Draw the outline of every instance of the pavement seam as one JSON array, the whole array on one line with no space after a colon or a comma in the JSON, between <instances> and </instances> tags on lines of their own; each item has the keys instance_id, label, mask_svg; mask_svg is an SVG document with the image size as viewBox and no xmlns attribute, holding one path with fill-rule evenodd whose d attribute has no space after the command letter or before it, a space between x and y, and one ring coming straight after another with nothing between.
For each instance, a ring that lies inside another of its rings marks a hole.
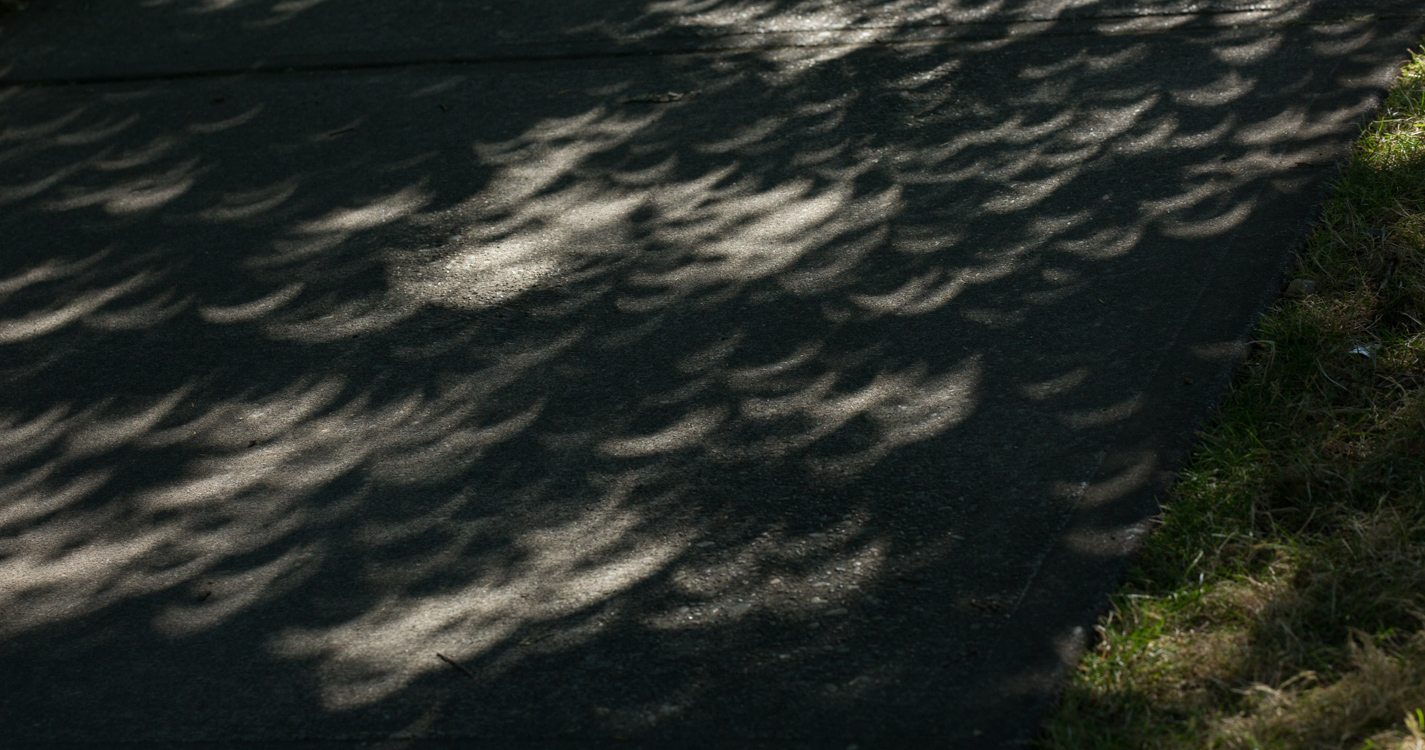
<instances>
[{"instance_id":1,"label":"pavement seam","mask_svg":"<svg viewBox=\"0 0 1425 750\"><path fill-rule=\"evenodd\" d=\"M366 62L304 62L299 58L245 66L171 73L108 74L51 78L6 77L0 72L0 88L55 88L80 85L107 85L172 82L259 75L270 76L307 73L363 72L428 67L444 67L729 55L791 51L930 46L1010 40L1060 39L1082 37L1148 36L1366 24L1425 19L1425 13L1378 14L1320 19L1267 20L1231 25L1205 23L1188 26L1179 23L1150 28L1105 29L1085 26L1114 22L1175 19L1204 22L1235 15L1262 14L1265 10L1237 10L1213 13L1150 14L1074 19L1066 22L1080 27L1016 33L1012 28L1003 34L954 34L958 30L989 27L1064 26L1064 21L1023 20L920 25L904 29L889 26L788 32L745 32L709 38L711 42L741 38L792 37L792 42L660 49L652 45L696 37L667 37L632 43L626 49L595 49L539 54L510 54L497 52L485 55L416 57ZM796 37L885 33L931 34L924 38L836 40L817 42L795 42Z\"/></svg>"}]
</instances>

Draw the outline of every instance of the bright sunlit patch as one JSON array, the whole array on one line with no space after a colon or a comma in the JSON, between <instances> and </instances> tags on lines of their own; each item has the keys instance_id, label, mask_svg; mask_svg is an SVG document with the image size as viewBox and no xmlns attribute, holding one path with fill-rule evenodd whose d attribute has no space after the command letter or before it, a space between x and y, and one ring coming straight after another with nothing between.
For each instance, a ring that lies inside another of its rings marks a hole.
<instances>
[{"instance_id":1,"label":"bright sunlit patch","mask_svg":"<svg viewBox=\"0 0 1425 750\"><path fill-rule=\"evenodd\" d=\"M790 616L802 619L838 617L857 604L882 576L888 555L887 543L882 539L856 539L862 528L854 523L828 534L817 532L806 538L771 531L739 550L735 556L709 567L703 563L678 565L671 574L672 583L692 604L648 616L645 624L661 630L687 630L717 626L748 617L772 613L780 619ZM764 572L770 560L787 569L773 576ZM807 558L815 556L817 564L795 573Z\"/></svg>"},{"instance_id":2,"label":"bright sunlit patch","mask_svg":"<svg viewBox=\"0 0 1425 750\"><path fill-rule=\"evenodd\" d=\"M1226 235L1245 221L1251 214L1255 206L1254 202L1245 200L1216 212L1212 215L1199 219L1192 219L1180 216L1165 217L1160 223L1160 231L1167 237L1192 239Z\"/></svg>"},{"instance_id":3,"label":"bright sunlit patch","mask_svg":"<svg viewBox=\"0 0 1425 750\"><path fill-rule=\"evenodd\" d=\"M606 455L621 458L628 458L661 454L686 449L697 445L725 420L726 409L711 408L698 410L685 416L677 422L651 435L636 437L627 437L608 440L601 444L599 450Z\"/></svg>"},{"instance_id":4,"label":"bright sunlit patch","mask_svg":"<svg viewBox=\"0 0 1425 750\"><path fill-rule=\"evenodd\" d=\"M195 12L212 12L224 10L234 6L245 4L245 0L201 0L201 6L192 10Z\"/></svg>"},{"instance_id":5,"label":"bright sunlit patch","mask_svg":"<svg viewBox=\"0 0 1425 750\"><path fill-rule=\"evenodd\" d=\"M1276 52L1282 46L1283 38L1278 35L1266 35L1260 37L1239 42L1231 45L1225 44L1217 45L1212 48L1212 53L1218 59L1230 65L1239 66L1249 65L1263 59Z\"/></svg>"},{"instance_id":6,"label":"bright sunlit patch","mask_svg":"<svg viewBox=\"0 0 1425 750\"><path fill-rule=\"evenodd\" d=\"M106 416L102 420L90 415L83 416L73 425L67 447L70 453L76 456L97 455L131 443L146 435L177 408L192 391L188 386L174 391L134 414Z\"/></svg>"},{"instance_id":7,"label":"bright sunlit patch","mask_svg":"<svg viewBox=\"0 0 1425 750\"><path fill-rule=\"evenodd\" d=\"M224 195L218 204L195 213L198 218L213 222L226 222L255 217L276 209L295 195L300 184L300 180L289 178L271 186Z\"/></svg>"},{"instance_id":8,"label":"bright sunlit patch","mask_svg":"<svg viewBox=\"0 0 1425 750\"><path fill-rule=\"evenodd\" d=\"M199 308L199 315L207 322L219 324L230 324L252 321L272 312L296 299L306 286L304 282L295 282L275 291L263 298L239 305L222 307L216 306L204 306Z\"/></svg>"},{"instance_id":9,"label":"bright sunlit patch","mask_svg":"<svg viewBox=\"0 0 1425 750\"><path fill-rule=\"evenodd\" d=\"M74 295L62 307L28 314L17 319L0 320L0 344L17 342L34 339L56 331L124 296L149 285L153 280L149 274L143 273L124 281L105 288Z\"/></svg>"},{"instance_id":10,"label":"bright sunlit patch","mask_svg":"<svg viewBox=\"0 0 1425 750\"><path fill-rule=\"evenodd\" d=\"M1087 429L1109 425L1126 420L1139 409L1142 403L1142 396L1135 396L1123 400L1115 404L1093 409L1061 412L1057 416L1062 423L1074 429Z\"/></svg>"},{"instance_id":11,"label":"bright sunlit patch","mask_svg":"<svg viewBox=\"0 0 1425 750\"><path fill-rule=\"evenodd\" d=\"M559 526L523 532L515 542L521 553L517 564L457 589L435 594L394 595L358 617L340 625L324 629L289 628L272 643L273 652L284 658L314 661L326 708L337 710L369 705L397 692L425 673L450 668L434 656L438 652L459 660L469 660L494 648L521 628L595 607L662 570L683 548L678 543L638 538L636 530L642 520L636 512L609 504Z\"/></svg>"},{"instance_id":12,"label":"bright sunlit patch","mask_svg":"<svg viewBox=\"0 0 1425 750\"><path fill-rule=\"evenodd\" d=\"M1023 384L1019 387L1020 393L1034 401L1044 401L1056 396L1064 395L1076 389L1087 381L1091 373L1087 367L1079 367L1063 374L1044 381Z\"/></svg>"},{"instance_id":13,"label":"bright sunlit patch","mask_svg":"<svg viewBox=\"0 0 1425 750\"><path fill-rule=\"evenodd\" d=\"M978 274L969 271L947 272L942 269L937 269L920 276L911 278L901 287L888 293L877 295L851 295L851 301L859 307L879 314L917 315L926 313L950 303L974 280L991 280L995 277L975 279Z\"/></svg>"},{"instance_id":14,"label":"bright sunlit patch","mask_svg":"<svg viewBox=\"0 0 1425 750\"><path fill-rule=\"evenodd\" d=\"M1089 481L1074 484L1061 482L1055 492L1060 498L1074 502L1082 507L1089 508L1118 500L1149 485L1154 479L1160 463L1159 455L1150 451L1142 451L1137 454L1119 458L1116 463L1128 465L1108 476ZM1115 538L1117 544L1124 544L1124 539L1114 537L1115 531L1097 531L1081 532L1069 541L1078 548L1090 551L1104 540L1106 535Z\"/></svg>"},{"instance_id":15,"label":"bright sunlit patch","mask_svg":"<svg viewBox=\"0 0 1425 750\"><path fill-rule=\"evenodd\" d=\"M546 238L535 237L507 240L485 245L470 244L428 261L407 254L392 270L392 286L397 293L414 300L463 309L477 309L494 306L517 298L527 292L557 280L561 269L559 246Z\"/></svg>"},{"instance_id":16,"label":"bright sunlit patch","mask_svg":"<svg viewBox=\"0 0 1425 750\"><path fill-rule=\"evenodd\" d=\"M371 200L360 206L334 210L325 217L299 225L298 231L307 234L319 234L367 230L387 224L409 216L429 203L432 197L419 186L409 186L389 195Z\"/></svg>"},{"instance_id":17,"label":"bright sunlit patch","mask_svg":"<svg viewBox=\"0 0 1425 750\"><path fill-rule=\"evenodd\" d=\"M206 135L217 133L246 125L260 115L266 106L259 103L246 111L220 120L201 123L193 123L186 127L188 131L195 134Z\"/></svg>"},{"instance_id":18,"label":"bright sunlit patch","mask_svg":"<svg viewBox=\"0 0 1425 750\"><path fill-rule=\"evenodd\" d=\"M780 457L806 449L861 416L875 426L877 440L870 446L855 453L806 460L806 467L814 473L841 476L866 470L898 448L932 438L956 426L972 413L977 403L981 366L978 357L969 359L950 372L933 375L922 365L895 372L883 372L857 391L841 392L835 387L837 376L831 372L803 385L800 391L785 396L744 398L740 415L753 422L776 422L806 425L802 430L754 441L749 446L760 457ZM710 454L733 459L747 449L743 447L716 447Z\"/></svg>"},{"instance_id":19,"label":"bright sunlit patch","mask_svg":"<svg viewBox=\"0 0 1425 750\"><path fill-rule=\"evenodd\" d=\"M1212 107L1221 106L1241 98L1251 92L1255 87L1255 81L1244 76L1235 69L1230 69L1215 81L1195 88L1171 90L1170 94L1175 102L1197 107Z\"/></svg>"},{"instance_id":20,"label":"bright sunlit patch","mask_svg":"<svg viewBox=\"0 0 1425 750\"><path fill-rule=\"evenodd\" d=\"M1265 120L1243 125L1236 129L1232 139L1232 143L1262 147L1281 143L1300 130L1308 121L1308 112L1305 106L1287 108Z\"/></svg>"}]
</instances>

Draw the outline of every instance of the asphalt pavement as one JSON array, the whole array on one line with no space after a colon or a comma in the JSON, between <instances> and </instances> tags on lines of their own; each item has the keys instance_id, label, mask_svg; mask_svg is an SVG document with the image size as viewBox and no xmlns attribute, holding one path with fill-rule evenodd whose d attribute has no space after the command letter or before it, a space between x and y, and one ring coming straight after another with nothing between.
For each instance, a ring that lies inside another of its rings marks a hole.
<instances>
[{"instance_id":1,"label":"asphalt pavement","mask_svg":"<svg viewBox=\"0 0 1425 750\"><path fill-rule=\"evenodd\" d=\"M0 745L23 746L586 747L1007 747L1029 745L1157 509L1163 488L1232 376L1349 146L1423 28L1415 3L1272 0L1265 2L1002 2L738 0L403 0L38 0L0 22Z\"/></svg>"}]
</instances>

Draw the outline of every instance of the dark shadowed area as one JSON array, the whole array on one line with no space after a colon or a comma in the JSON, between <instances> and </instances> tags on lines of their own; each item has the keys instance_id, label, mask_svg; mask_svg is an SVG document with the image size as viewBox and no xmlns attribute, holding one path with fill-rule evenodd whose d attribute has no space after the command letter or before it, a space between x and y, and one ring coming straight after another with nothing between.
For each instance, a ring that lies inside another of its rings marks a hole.
<instances>
[{"instance_id":1,"label":"dark shadowed area","mask_svg":"<svg viewBox=\"0 0 1425 750\"><path fill-rule=\"evenodd\" d=\"M1417 10L1391 3L1063 3L612 1L177 0L140 3L47 0L6 20L0 61L0 739L35 743L483 738L498 746L544 743L847 747L1025 744L1155 508L1153 499L1224 383L1335 165L1421 26Z\"/></svg>"}]
</instances>

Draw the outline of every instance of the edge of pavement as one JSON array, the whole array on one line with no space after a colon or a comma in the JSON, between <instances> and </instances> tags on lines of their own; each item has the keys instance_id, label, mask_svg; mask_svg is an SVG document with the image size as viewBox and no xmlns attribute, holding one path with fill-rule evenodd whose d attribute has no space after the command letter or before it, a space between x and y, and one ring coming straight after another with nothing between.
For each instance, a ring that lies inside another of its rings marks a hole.
<instances>
[{"instance_id":1,"label":"edge of pavement","mask_svg":"<svg viewBox=\"0 0 1425 750\"><path fill-rule=\"evenodd\" d=\"M1091 477L1077 489L1075 508L1010 616L1018 627L1006 628L985 663L1020 678L1025 700L986 700L980 710L987 716L1001 714L990 725L1014 726L1013 716L1046 716L1057 701L1067 677L1096 638L1093 631L1153 529L1162 500L1198 442L1198 430L1209 421L1250 353L1250 344L1262 316L1279 297L1360 131L1373 117L1425 28L1425 19L1417 19L1375 39L1381 58L1391 61L1376 68L1356 93L1369 92L1369 111L1339 127L1324 175L1290 184L1280 172L1257 196L1252 220L1286 228L1272 234L1251 232L1250 224L1240 228L1222 250L1211 278L1200 292L1196 306L1183 317L1166 357L1139 396L1146 406L1127 422ZM1041 725L1036 722L1009 738L999 738L982 746L1032 746ZM1251 298L1213 292L1224 278L1245 279L1259 292ZM1155 426L1165 421L1191 426L1164 444ZM1352 93L1332 92L1316 96L1307 110L1313 114L1331 106L1321 100ZM1014 644L1058 644L1053 653L1016 651ZM1274 250L1257 253L1244 251L1266 247ZM1186 382L1198 382L1199 388L1183 387ZM1251 321L1234 329L1233 321Z\"/></svg>"}]
</instances>

